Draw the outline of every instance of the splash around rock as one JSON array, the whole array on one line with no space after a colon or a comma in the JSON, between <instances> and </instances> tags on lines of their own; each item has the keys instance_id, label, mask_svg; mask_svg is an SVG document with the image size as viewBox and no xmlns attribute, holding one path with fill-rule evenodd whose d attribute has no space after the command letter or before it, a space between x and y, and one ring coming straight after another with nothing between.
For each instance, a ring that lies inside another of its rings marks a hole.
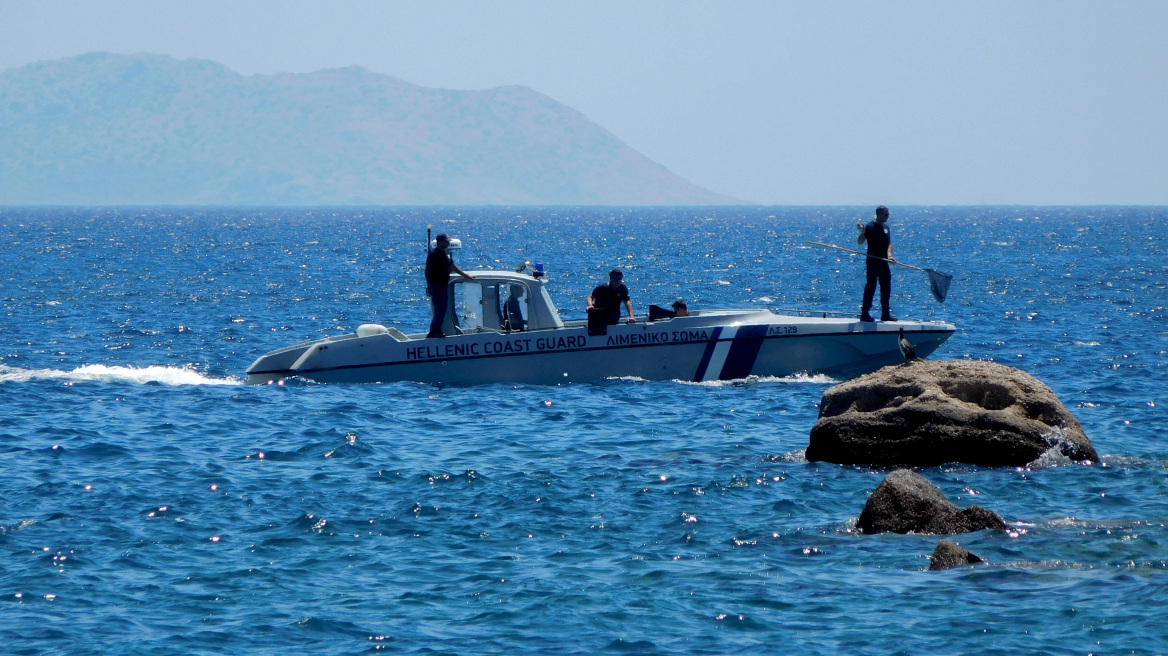
<instances>
[{"instance_id":1,"label":"splash around rock","mask_svg":"<svg viewBox=\"0 0 1168 656\"><path fill-rule=\"evenodd\" d=\"M1026 466L1054 447L1073 461L1097 461L1098 455L1076 418L1059 401L1050 387L1022 370L991 362L955 360L921 361L889 367L829 388L822 396L818 421L812 427L806 460L856 465L929 467L955 462L984 466Z\"/></svg>"}]
</instances>

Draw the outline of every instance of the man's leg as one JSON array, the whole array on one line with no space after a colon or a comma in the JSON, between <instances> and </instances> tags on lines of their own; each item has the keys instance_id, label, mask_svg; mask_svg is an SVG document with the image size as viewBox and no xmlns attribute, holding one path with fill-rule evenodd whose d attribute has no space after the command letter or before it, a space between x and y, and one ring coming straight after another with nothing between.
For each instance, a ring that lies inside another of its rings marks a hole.
<instances>
[{"instance_id":1,"label":"man's leg","mask_svg":"<svg viewBox=\"0 0 1168 656\"><path fill-rule=\"evenodd\" d=\"M870 314L878 278L878 274L870 259L866 267L866 282L863 295L861 321L873 321Z\"/></svg>"},{"instance_id":2,"label":"man's leg","mask_svg":"<svg viewBox=\"0 0 1168 656\"><path fill-rule=\"evenodd\" d=\"M881 292L882 321L895 321L896 319L891 315L890 306L891 280L891 274L889 265L882 262L882 269L879 274L879 284Z\"/></svg>"},{"instance_id":3,"label":"man's leg","mask_svg":"<svg viewBox=\"0 0 1168 656\"><path fill-rule=\"evenodd\" d=\"M448 303L448 288L444 286L439 287L435 286L430 289L430 293L432 306L432 319L429 331L426 337L443 337L442 327Z\"/></svg>"}]
</instances>

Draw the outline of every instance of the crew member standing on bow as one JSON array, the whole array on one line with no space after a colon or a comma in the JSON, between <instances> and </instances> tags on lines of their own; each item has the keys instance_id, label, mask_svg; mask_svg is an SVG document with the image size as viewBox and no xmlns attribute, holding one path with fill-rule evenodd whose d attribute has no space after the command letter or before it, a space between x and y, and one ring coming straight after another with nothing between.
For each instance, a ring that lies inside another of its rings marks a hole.
<instances>
[{"instance_id":1,"label":"crew member standing on bow","mask_svg":"<svg viewBox=\"0 0 1168 656\"><path fill-rule=\"evenodd\" d=\"M878 206L875 211L875 220L867 224L857 223L858 232L857 245L867 242L866 281L863 297L861 321L870 322L874 321L870 313L877 284L879 283L881 293L882 321L897 321L890 311L891 275L889 261L895 262L892 252L890 229L887 225L889 210L884 206Z\"/></svg>"},{"instance_id":2,"label":"crew member standing on bow","mask_svg":"<svg viewBox=\"0 0 1168 656\"><path fill-rule=\"evenodd\" d=\"M427 289L432 305L432 319L427 338L444 337L442 327L449 304L449 283L451 271L469 279L475 279L460 269L453 261L448 251L450 243L447 234L439 234L435 239L436 246L429 254L426 261L425 270Z\"/></svg>"}]
</instances>

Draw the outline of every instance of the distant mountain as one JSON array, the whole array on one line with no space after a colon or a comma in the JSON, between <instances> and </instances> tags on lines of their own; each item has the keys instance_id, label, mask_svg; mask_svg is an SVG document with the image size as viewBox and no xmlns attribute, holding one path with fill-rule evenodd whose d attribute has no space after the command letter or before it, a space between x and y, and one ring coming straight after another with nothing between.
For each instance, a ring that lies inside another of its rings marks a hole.
<instances>
[{"instance_id":1,"label":"distant mountain","mask_svg":"<svg viewBox=\"0 0 1168 656\"><path fill-rule=\"evenodd\" d=\"M737 202L690 183L653 162L574 110L521 85L469 91L426 88L354 67L312 73L243 76L211 61L160 56L96 53L57 61L41 62L0 73L0 204L266 204L289 205L416 204L709 204Z\"/></svg>"}]
</instances>

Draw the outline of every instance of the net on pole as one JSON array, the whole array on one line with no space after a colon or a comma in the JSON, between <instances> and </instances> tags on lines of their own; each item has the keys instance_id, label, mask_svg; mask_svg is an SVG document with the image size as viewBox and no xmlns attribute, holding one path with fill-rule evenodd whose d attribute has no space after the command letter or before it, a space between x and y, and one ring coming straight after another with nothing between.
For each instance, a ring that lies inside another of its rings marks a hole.
<instances>
[{"instance_id":1,"label":"net on pole","mask_svg":"<svg viewBox=\"0 0 1168 656\"><path fill-rule=\"evenodd\" d=\"M930 287L933 294L937 301L943 303L945 299L953 278L953 276L948 274L931 269L926 269L929 279Z\"/></svg>"}]
</instances>

